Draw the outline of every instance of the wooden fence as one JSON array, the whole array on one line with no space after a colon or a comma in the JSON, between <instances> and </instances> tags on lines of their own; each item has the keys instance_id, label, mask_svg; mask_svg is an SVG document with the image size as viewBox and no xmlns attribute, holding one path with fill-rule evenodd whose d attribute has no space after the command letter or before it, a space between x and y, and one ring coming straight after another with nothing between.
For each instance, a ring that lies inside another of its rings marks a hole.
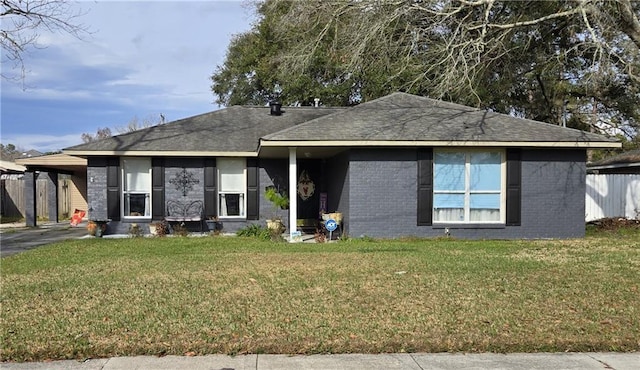
<instances>
[{"instance_id":1,"label":"wooden fence","mask_svg":"<svg viewBox=\"0 0 640 370\"><path fill-rule=\"evenodd\" d=\"M603 218L616 217L624 217L630 219L640 219L640 175L624 174L587 174L586 189L585 218L587 222Z\"/></svg>"},{"instance_id":2,"label":"wooden fence","mask_svg":"<svg viewBox=\"0 0 640 370\"><path fill-rule=\"evenodd\" d=\"M24 192L24 179L7 179L1 180L0 201L0 209L2 217L19 218L24 218L25 213ZM71 212L71 195L69 190L69 186L71 181L69 178L60 178L58 182L58 211L60 219L68 218ZM38 179L36 182L36 216L40 219L48 219L48 183L46 179Z\"/></svg>"}]
</instances>

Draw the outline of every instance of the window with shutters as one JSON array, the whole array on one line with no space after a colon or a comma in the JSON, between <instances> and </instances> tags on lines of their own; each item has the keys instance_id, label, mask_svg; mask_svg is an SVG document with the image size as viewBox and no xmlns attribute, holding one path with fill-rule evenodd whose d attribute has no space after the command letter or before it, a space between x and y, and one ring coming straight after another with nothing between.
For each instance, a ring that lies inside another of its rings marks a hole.
<instances>
[{"instance_id":1,"label":"window with shutters","mask_svg":"<svg viewBox=\"0 0 640 370\"><path fill-rule=\"evenodd\" d=\"M151 218L151 208L150 210L152 185L151 178L151 162L150 158L124 158L122 161L122 185L123 193L122 204L123 214L124 218L138 218L142 217L147 218Z\"/></svg>"},{"instance_id":2,"label":"window with shutters","mask_svg":"<svg viewBox=\"0 0 640 370\"><path fill-rule=\"evenodd\" d=\"M246 160L243 158L217 158L218 182L218 193L219 217L232 218L242 218L246 217L246 191L247 187L246 182Z\"/></svg>"},{"instance_id":3,"label":"window with shutters","mask_svg":"<svg viewBox=\"0 0 640 370\"><path fill-rule=\"evenodd\" d=\"M506 212L506 158L504 150L470 150L466 151L441 149L443 150L434 150L433 161L433 223L504 223Z\"/></svg>"}]
</instances>

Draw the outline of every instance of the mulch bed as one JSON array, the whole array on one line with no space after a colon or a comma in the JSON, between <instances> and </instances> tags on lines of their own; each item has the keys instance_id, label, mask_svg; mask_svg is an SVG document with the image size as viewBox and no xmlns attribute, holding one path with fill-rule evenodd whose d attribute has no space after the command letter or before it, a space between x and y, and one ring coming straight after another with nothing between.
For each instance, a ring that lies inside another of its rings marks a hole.
<instances>
[{"instance_id":1,"label":"mulch bed","mask_svg":"<svg viewBox=\"0 0 640 370\"><path fill-rule=\"evenodd\" d=\"M598 230L607 230L611 231L616 230L623 228L640 228L640 220L623 218L619 217L613 218L605 218L589 222L590 225L595 225Z\"/></svg>"}]
</instances>

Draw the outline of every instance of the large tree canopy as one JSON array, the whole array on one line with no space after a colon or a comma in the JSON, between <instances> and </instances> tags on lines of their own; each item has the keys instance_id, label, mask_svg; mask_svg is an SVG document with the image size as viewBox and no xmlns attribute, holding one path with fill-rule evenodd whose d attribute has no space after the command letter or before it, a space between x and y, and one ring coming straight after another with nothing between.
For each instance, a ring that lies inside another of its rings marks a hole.
<instances>
[{"instance_id":1,"label":"large tree canopy","mask_svg":"<svg viewBox=\"0 0 640 370\"><path fill-rule=\"evenodd\" d=\"M266 0L255 4L259 19L251 31L236 36L230 45L225 63L214 72L212 89L219 104L265 104L274 94L274 85L282 89L280 98L284 104L311 104L316 96L329 105L349 105L373 99L395 91L404 91L562 125L635 137L640 123L640 3L626 0L503 1L487 0L304 1L286 0Z\"/></svg>"}]
</instances>

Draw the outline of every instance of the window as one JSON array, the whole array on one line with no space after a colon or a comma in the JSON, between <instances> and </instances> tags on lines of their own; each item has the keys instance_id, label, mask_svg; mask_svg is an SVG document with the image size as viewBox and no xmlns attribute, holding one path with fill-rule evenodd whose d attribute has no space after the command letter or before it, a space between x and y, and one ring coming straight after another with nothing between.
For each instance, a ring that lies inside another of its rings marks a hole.
<instances>
[{"instance_id":1,"label":"window","mask_svg":"<svg viewBox=\"0 0 640 370\"><path fill-rule=\"evenodd\" d=\"M245 159L241 158L219 158L217 162L219 185L218 198L219 196L219 217L245 217L246 181L246 175L245 171L246 167Z\"/></svg>"},{"instance_id":2,"label":"window","mask_svg":"<svg viewBox=\"0 0 640 370\"><path fill-rule=\"evenodd\" d=\"M466 152L452 151L434 151L433 222L468 222L473 223L496 222L504 222L505 207L504 188L506 166L504 156L504 151L497 150L493 151L470 151Z\"/></svg>"},{"instance_id":3,"label":"window","mask_svg":"<svg viewBox=\"0 0 640 370\"><path fill-rule=\"evenodd\" d=\"M151 182L151 161L147 158L126 158L122 160L123 176L123 203L124 217L151 217L150 206Z\"/></svg>"}]
</instances>

